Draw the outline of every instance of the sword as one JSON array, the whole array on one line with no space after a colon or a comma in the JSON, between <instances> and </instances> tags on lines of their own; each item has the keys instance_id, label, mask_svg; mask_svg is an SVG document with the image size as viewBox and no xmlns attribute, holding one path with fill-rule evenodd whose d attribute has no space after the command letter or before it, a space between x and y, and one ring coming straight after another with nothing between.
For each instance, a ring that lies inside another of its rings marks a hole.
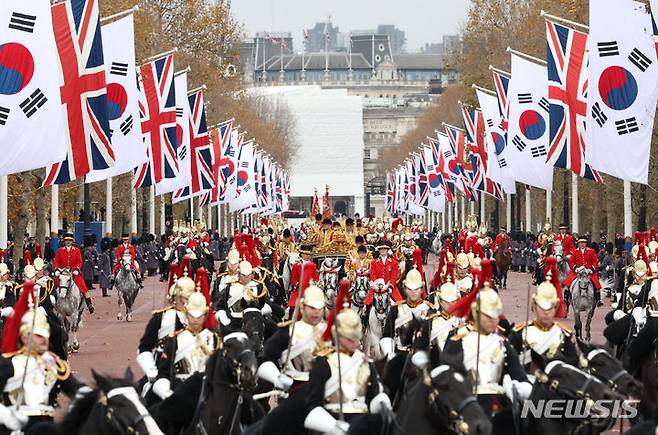
<instances>
[{"instance_id":1,"label":"sword","mask_svg":"<svg viewBox=\"0 0 658 435\"><path fill-rule=\"evenodd\" d=\"M477 388L479 381L479 358L480 354L481 334L481 326L480 321L481 311L480 313L481 303L480 296L478 293L477 298L477 326L478 334L477 338L476 359L475 382L473 388L473 394L477 396Z\"/></svg>"},{"instance_id":2,"label":"sword","mask_svg":"<svg viewBox=\"0 0 658 435\"><path fill-rule=\"evenodd\" d=\"M529 281L527 284L526 314L526 316L524 332L521 351L522 365L525 367L527 354L526 355L525 349L527 342L527 332L528 330L527 325L529 321L530 303L530 297L531 287Z\"/></svg>"},{"instance_id":3,"label":"sword","mask_svg":"<svg viewBox=\"0 0 658 435\"><path fill-rule=\"evenodd\" d=\"M336 315L338 314L336 305L334 302L334 322L335 328L334 337L337 355L338 355L337 362L338 360L338 382L339 404L339 420L344 422L343 407L344 394L342 386L342 373L341 358L340 345L339 338L340 338L338 330L339 330L339 320Z\"/></svg>"},{"instance_id":4,"label":"sword","mask_svg":"<svg viewBox=\"0 0 658 435\"><path fill-rule=\"evenodd\" d=\"M34 331L35 324L38 305L38 301L34 295L34 290L32 290L33 301L34 305L34 314L32 320L30 332L28 336L27 351L27 356L25 364L24 372L22 375L21 384L18 396L15 404L16 406L16 411L18 412L23 401L25 396L24 387L28 370L29 360L31 356L32 347Z\"/></svg>"}]
</instances>

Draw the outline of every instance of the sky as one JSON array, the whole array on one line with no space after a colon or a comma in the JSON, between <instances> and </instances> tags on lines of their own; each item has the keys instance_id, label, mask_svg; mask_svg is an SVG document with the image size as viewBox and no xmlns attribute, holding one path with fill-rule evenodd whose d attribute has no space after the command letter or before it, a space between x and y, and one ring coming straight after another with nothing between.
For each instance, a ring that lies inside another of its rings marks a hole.
<instances>
[{"instance_id":1,"label":"sky","mask_svg":"<svg viewBox=\"0 0 658 435\"><path fill-rule=\"evenodd\" d=\"M342 32L353 30L376 29L378 24L393 24L398 28L406 32L407 43L406 47L408 51L418 51L425 43L440 42L443 34L457 34L465 21L469 0L290 0L231 0L231 8L233 17L243 24L248 37L256 32L263 31L273 32L288 31L292 32L294 39L294 50L299 51L303 28L312 28L316 22L325 22L330 15L333 23Z\"/></svg>"}]
</instances>

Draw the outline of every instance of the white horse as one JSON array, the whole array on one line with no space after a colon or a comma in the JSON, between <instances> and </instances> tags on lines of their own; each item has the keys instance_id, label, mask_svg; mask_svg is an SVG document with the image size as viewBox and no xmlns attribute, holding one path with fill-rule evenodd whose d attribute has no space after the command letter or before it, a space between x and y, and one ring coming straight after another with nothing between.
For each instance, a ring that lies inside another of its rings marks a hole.
<instances>
[{"instance_id":1,"label":"white horse","mask_svg":"<svg viewBox=\"0 0 658 435\"><path fill-rule=\"evenodd\" d=\"M128 252L127 255L123 255L121 262L121 266L118 271L114 283L117 290L118 302L118 307L117 320L121 321L123 317L121 310L122 303L125 302L126 321L128 322L132 321L132 316L133 312L132 307L138 292L139 286L134 272L132 269L132 263L133 263L131 255Z\"/></svg>"},{"instance_id":2,"label":"white horse","mask_svg":"<svg viewBox=\"0 0 658 435\"><path fill-rule=\"evenodd\" d=\"M351 307L361 318L364 314L364 301L368 294L370 286L370 276L368 268L361 268L356 271L350 290L352 305Z\"/></svg>"},{"instance_id":3,"label":"white horse","mask_svg":"<svg viewBox=\"0 0 658 435\"><path fill-rule=\"evenodd\" d=\"M338 274L341 268L337 259L330 257L326 257L323 261L319 271L319 279L320 283L319 287L323 289L328 309L332 309L337 295L338 287Z\"/></svg>"},{"instance_id":4,"label":"white horse","mask_svg":"<svg viewBox=\"0 0 658 435\"><path fill-rule=\"evenodd\" d=\"M77 333L82 317L82 295L77 285L75 283L70 268L57 271L58 279L56 310L69 336L68 350L76 353L79 349L79 343L77 337Z\"/></svg>"},{"instance_id":5,"label":"white horse","mask_svg":"<svg viewBox=\"0 0 658 435\"><path fill-rule=\"evenodd\" d=\"M380 341L382 337L386 319L391 306L391 300L390 295L392 291L392 287L386 284L383 279L378 279L372 284L373 294L373 299L368 314L364 342L364 346L368 354L375 360L379 360L385 356L380 347Z\"/></svg>"},{"instance_id":6,"label":"white horse","mask_svg":"<svg viewBox=\"0 0 658 435\"><path fill-rule=\"evenodd\" d=\"M439 255L442 247L441 236L442 238L442 232L439 231L433 240L431 244L431 250L435 255Z\"/></svg>"},{"instance_id":7,"label":"white horse","mask_svg":"<svg viewBox=\"0 0 658 435\"><path fill-rule=\"evenodd\" d=\"M292 278L292 271L293 265L299 262L300 255L296 252L290 252L288 255L283 267L282 274L283 285L285 294L289 295L292 290L292 286L291 282Z\"/></svg>"},{"instance_id":8,"label":"white horse","mask_svg":"<svg viewBox=\"0 0 658 435\"><path fill-rule=\"evenodd\" d=\"M564 283L571 269L569 264L569 260L565 254L563 246L560 241L555 241L553 245L553 254L556 259L559 276L560 282Z\"/></svg>"},{"instance_id":9,"label":"white horse","mask_svg":"<svg viewBox=\"0 0 658 435\"><path fill-rule=\"evenodd\" d=\"M585 340L589 342L591 338L590 326L596 305L594 294L594 286L590 278L590 271L584 267L576 269L577 277L570 286L571 297L574 314L574 328L577 338L582 340L582 329L581 312L587 312L585 328L586 331Z\"/></svg>"}]
</instances>

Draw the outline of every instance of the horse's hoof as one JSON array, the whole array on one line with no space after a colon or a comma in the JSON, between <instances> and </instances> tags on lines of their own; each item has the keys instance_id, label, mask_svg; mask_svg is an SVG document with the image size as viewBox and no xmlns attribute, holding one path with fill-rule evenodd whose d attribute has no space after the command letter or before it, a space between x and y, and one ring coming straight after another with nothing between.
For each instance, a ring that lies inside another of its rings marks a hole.
<instances>
[{"instance_id":1,"label":"horse's hoof","mask_svg":"<svg viewBox=\"0 0 658 435\"><path fill-rule=\"evenodd\" d=\"M131 322L132 320L132 314L128 314L126 318L127 323L128 322Z\"/></svg>"},{"instance_id":2,"label":"horse's hoof","mask_svg":"<svg viewBox=\"0 0 658 435\"><path fill-rule=\"evenodd\" d=\"M118 313L117 316L117 320L121 321L123 319L123 315L120 313Z\"/></svg>"}]
</instances>

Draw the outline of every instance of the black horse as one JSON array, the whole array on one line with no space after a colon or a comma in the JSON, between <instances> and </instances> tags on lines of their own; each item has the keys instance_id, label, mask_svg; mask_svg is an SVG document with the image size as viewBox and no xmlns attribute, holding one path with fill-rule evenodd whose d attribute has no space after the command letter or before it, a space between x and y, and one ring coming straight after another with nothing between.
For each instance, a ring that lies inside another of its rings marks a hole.
<instances>
[{"instance_id":1,"label":"black horse","mask_svg":"<svg viewBox=\"0 0 658 435\"><path fill-rule=\"evenodd\" d=\"M69 412L59 426L59 433L70 435L84 435L88 434L109 435L121 435L129 433L137 434L162 435L163 433L140 400L139 396L133 385L133 374L129 367L125 373L124 378L113 378L101 376L92 370L92 374L98 388L87 393L75 399L72 404Z\"/></svg>"}]
</instances>

